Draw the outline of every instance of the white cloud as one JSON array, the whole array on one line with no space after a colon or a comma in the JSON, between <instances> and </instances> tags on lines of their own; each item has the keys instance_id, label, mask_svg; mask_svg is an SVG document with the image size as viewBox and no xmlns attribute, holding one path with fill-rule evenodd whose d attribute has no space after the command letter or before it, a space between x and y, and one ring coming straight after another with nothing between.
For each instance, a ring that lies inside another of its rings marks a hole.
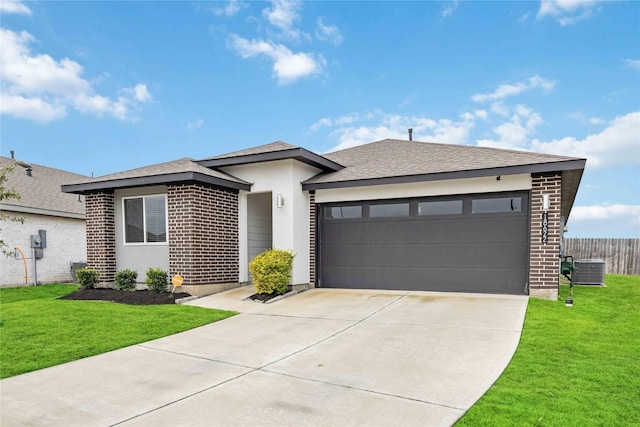
<instances>
[{"instance_id":1,"label":"white cloud","mask_svg":"<svg viewBox=\"0 0 640 427\"><path fill-rule=\"evenodd\" d=\"M299 13L302 7L302 2L295 0L271 0L271 7L263 9L262 13L269 23L277 28L281 31L278 36L288 39L297 40L303 37L305 38L309 38L307 34L303 33L293 26L300 20L300 15Z\"/></svg>"},{"instance_id":2,"label":"white cloud","mask_svg":"<svg viewBox=\"0 0 640 427\"><path fill-rule=\"evenodd\" d=\"M84 68L78 63L67 58L58 61L46 54L32 54L29 45L36 40L26 30L18 33L5 29L0 29L0 43L2 47L0 54L0 72L3 83L1 89L2 100L1 113L44 123L66 116L67 108L71 107L81 112L100 116L106 114L121 119L133 119L131 111L141 103L150 100L151 96L144 84L122 90L124 95L118 97L115 101L101 95L95 94L92 84L81 76Z\"/></svg>"},{"instance_id":3,"label":"white cloud","mask_svg":"<svg viewBox=\"0 0 640 427\"><path fill-rule=\"evenodd\" d=\"M248 4L239 0L231 0L223 7L214 7L212 10L215 15L220 16L225 16L229 17L233 16L243 9L248 7Z\"/></svg>"},{"instance_id":4,"label":"white cloud","mask_svg":"<svg viewBox=\"0 0 640 427\"><path fill-rule=\"evenodd\" d=\"M327 118L322 118L312 125L310 128L311 131L316 131L322 128L332 126L333 122L331 119Z\"/></svg>"},{"instance_id":5,"label":"white cloud","mask_svg":"<svg viewBox=\"0 0 640 427\"><path fill-rule=\"evenodd\" d=\"M329 25L324 24L323 20L319 17L317 21L316 37L320 40L325 41L329 41L336 45L341 44L343 40L343 36L337 26Z\"/></svg>"},{"instance_id":6,"label":"white cloud","mask_svg":"<svg viewBox=\"0 0 640 427\"><path fill-rule=\"evenodd\" d=\"M12 116L26 119L41 123L45 123L62 118L66 116L66 109L63 104L49 103L37 98L26 98L20 95L2 94L2 95L2 102L0 102L0 114L7 114Z\"/></svg>"},{"instance_id":7,"label":"white cloud","mask_svg":"<svg viewBox=\"0 0 640 427\"><path fill-rule=\"evenodd\" d=\"M0 3L0 13L13 14L20 14L31 15L32 11L22 1L18 0L2 0Z\"/></svg>"},{"instance_id":8,"label":"white cloud","mask_svg":"<svg viewBox=\"0 0 640 427\"><path fill-rule=\"evenodd\" d=\"M617 117L611 121L607 127L599 133L590 135L581 140L574 137L566 137L545 142L534 139L531 144L531 149L535 151L568 156L586 157L590 167L601 167L626 164L640 165L640 111Z\"/></svg>"},{"instance_id":9,"label":"white cloud","mask_svg":"<svg viewBox=\"0 0 640 427\"><path fill-rule=\"evenodd\" d=\"M233 49L243 58L249 58L263 55L269 58L273 61L273 72L280 85L288 84L304 77L322 73L326 65L326 61L322 55L302 52L294 53L284 45L262 40L248 40L232 33L230 43Z\"/></svg>"},{"instance_id":10,"label":"white cloud","mask_svg":"<svg viewBox=\"0 0 640 427\"><path fill-rule=\"evenodd\" d=\"M194 121L189 121L187 124L186 128L188 131L192 131L199 128L203 126L205 122L204 121L202 118L199 118Z\"/></svg>"},{"instance_id":11,"label":"white cloud","mask_svg":"<svg viewBox=\"0 0 640 427\"><path fill-rule=\"evenodd\" d=\"M458 0L451 0L450 2L446 3L442 6L441 13L442 17L447 17L451 16L458 6Z\"/></svg>"},{"instance_id":12,"label":"white cloud","mask_svg":"<svg viewBox=\"0 0 640 427\"><path fill-rule=\"evenodd\" d=\"M592 125L599 125L605 123L601 118L596 117L592 117L587 121Z\"/></svg>"},{"instance_id":13,"label":"white cloud","mask_svg":"<svg viewBox=\"0 0 640 427\"><path fill-rule=\"evenodd\" d=\"M626 59L623 61L627 64L626 65L636 70L640 70L640 60L634 59Z\"/></svg>"},{"instance_id":14,"label":"white cloud","mask_svg":"<svg viewBox=\"0 0 640 427\"><path fill-rule=\"evenodd\" d=\"M629 219L633 221L633 223L640 225L640 205L608 204L603 205L581 206L575 206L572 208L571 219L575 221L586 220L602 220L615 218L618 219Z\"/></svg>"},{"instance_id":15,"label":"white cloud","mask_svg":"<svg viewBox=\"0 0 640 427\"><path fill-rule=\"evenodd\" d=\"M540 115L529 108L519 104L514 107L514 113L511 117L508 122L503 123L493 129L493 132L497 135L497 139L482 139L477 141L477 145L498 148L523 150L528 148L529 137L543 121Z\"/></svg>"},{"instance_id":16,"label":"white cloud","mask_svg":"<svg viewBox=\"0 0 640 427\"><path fill-rule=\"evenodd\" d=\"M539 19L549 16L556 19L562 26L572 25L579 21L590 18L594 13L598 11L597 4L601 0L541 0L540 7L536 18Z\"/></svg>"},{"instance_id":17,"label":"white cloud","mask_svg":"<svg viewBox=\"0 0 640 427\"><path fill-rule=\"evenodd\" d=\"M488 116L488 112L486 110L478 109L479 110L475 110L473 114L483 120L487 120Z\"/></svg>"},{"instance_id":18,"label":"white cloud","mask_svg":"<svg viewBox=\"0 0 640 427\"><path fill-rule=\"evenodd\" d=\"M148 91L146 84L137 84L133 89L135 96L136 99L141 102L147 102L151 100L151 95Z\"/></svg>"},{"instance_id":19,"label":"white cloud","mask_svg":"<svg viewBox=\"0 0 640 427\"><path fill-rule=\"evenodd\" d=\"M529 19L531 15L531 14L529 11L518 18L517 22L521 24L525 24Z\"/></svg>"},{"instance_id":20,"label":"white cloud","mask_svg":"<svg viewBox=\"0 0 640 427\"><path fill-rule=\"evenodd\" d=\"M491 104L491 111L494 113L504 117L508 117L510 113L509 107L505 105L502 101L498 101Z\"/></svg>"},{"instance_id":21,"label":"white cloud","mask_svg":"<svg viewBox=\"0 0 640 427\"><path fill-rule=\"evenodd\" d=\"M373 113L360 114L356 113L342 116L342 122L347 123L343 120L348 117L353 118L353 121L349 122L349 126L340 126L340 120L333 120L331 124L339 127L330 134L337 139L339 143L329 151L340 150L387 138L408 139L408 129L413 128L413 139L423 141L454 144L463 144L468 140L468 136L475 123L475 117L470 114L462 114L459 120L442 119L436 120L424 117L408 116L403 116L395 114L387 114L377 111ZM371 121L377 118L377 123L366 125L357 125L356 122Z\"/></svg>"},{"instance_id":22,"label":"white cloud","mask_svg":"<svg viewBox=\"0 0 640 427\"><path fill-rule=\"evenodd\" d=\"M551 91L555 85L555 81L551 81L543 78L537 75L535 75L524 81L518 82L514 84L502 84L494 91L490 93L481 93L472 95L471 99L475 102L483 103L482 102L503 100L508 97L520 94L520 93L538 88L541 88L546 91Z\"/></svg>"}]
</instances>

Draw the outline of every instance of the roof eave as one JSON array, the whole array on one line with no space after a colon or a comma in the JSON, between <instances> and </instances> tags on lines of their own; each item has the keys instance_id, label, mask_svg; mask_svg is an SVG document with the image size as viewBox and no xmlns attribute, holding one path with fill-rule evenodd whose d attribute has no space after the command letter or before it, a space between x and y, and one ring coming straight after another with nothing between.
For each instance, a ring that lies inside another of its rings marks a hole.
<instances>
[{"instance_id":1,"label":"roof eave","mask_svg":"<svg viewBox=\"0 0 640 427\"><path fill-rule=\"evenodd\" d=\"M498 175L508 175L526 173L539 173L570 170L583 170L587 159L573 159L564 161L535 164L522 165L480 169L423 174L374 178L345 181L323 182L303 182L302 185L303 190L315 190L335 188L342 188L392 184L396 184L470 178Z\"/></svg>"},{"instance_id":2,"label":"roof eave","mask_svg":"<svg viewBox=\"0 0 640 427\"><path fill-rule=\"evenodd\" d=\"M318 168L324 171L337 171L345 167L336 162L302 148L299 147L290 149L230 157L213 159L208 159L196 161L199 165L210 168L256 163L288 159L294 159L301 162Z\"/></svg>"},{"instance_id":3,"label":"roof eave","mask_svg":"<svg viewBox=\"0 0 640 427\"><path fill-rule=\"evenodd\" d=\"M0 211L7 211L21 213L44 215L49 216L69 218L86 220L85 214L76 212L62 211L58 210L34 207L15 205L0 203Z\"/></svg>"},{"instance_id":4,"label":"roof eave","mask_svg":"<svg viewBox=\"0 0 640 427\"><path fill-rule=\"evenodd\" d=\"M250 191L252 184L241 182L236 182L196 172L180 172L178 173L119 179L104 181L64 185L61 186L62 192L69 193L80 194L104 190L111 190L124 188L137 187L192 181L230 189Z\"/></svg>"}]
</instances>

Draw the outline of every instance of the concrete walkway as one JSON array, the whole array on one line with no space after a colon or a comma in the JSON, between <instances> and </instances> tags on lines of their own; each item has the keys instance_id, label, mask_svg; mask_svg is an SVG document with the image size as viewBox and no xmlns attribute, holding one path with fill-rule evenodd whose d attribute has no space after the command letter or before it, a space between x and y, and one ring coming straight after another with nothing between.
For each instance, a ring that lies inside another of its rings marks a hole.
<instances>
[{"instance_id":1,"label":"concrete walkway","mask_svg":"<svg viewBox=\"0 0 640 427\"><path fill-rule=\"evenodd\" d=\"M506 367L518 344L528 298L515 296L413 292L314 289L271 304L242 301L253 289L245 287L192 301L192 305L241 311L240 315L176 335L0 381L1 404L0 425L5 426L306 426L444 426L453 424L488 389Z\"/></svg>"}]
</instances>

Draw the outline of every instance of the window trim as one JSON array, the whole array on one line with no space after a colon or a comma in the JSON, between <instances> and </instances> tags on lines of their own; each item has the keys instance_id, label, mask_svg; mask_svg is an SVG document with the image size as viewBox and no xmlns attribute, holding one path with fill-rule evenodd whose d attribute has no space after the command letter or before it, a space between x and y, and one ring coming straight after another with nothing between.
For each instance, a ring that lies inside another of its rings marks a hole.
<instances>
[{"instance_id":1,"label":"window trim","mask_svg":"<svg viewBox=\"0 0 640 427\"><path fill-rule=\"evenodd\" d=\"M169 242L168 211L168 201L166 193L153 193L155 194L150 194L122 197L121 201L122 209L122 240L124 246L168 246ZM158 197L160 196L164 197L165 230L166 240L163 242L147 242L147 232L146 209L146 198ZM126 215L125 200L142 199L143 201L142 205L143 209L143 234L144 242L126 242Z\"/></svg>"}]
</instances>

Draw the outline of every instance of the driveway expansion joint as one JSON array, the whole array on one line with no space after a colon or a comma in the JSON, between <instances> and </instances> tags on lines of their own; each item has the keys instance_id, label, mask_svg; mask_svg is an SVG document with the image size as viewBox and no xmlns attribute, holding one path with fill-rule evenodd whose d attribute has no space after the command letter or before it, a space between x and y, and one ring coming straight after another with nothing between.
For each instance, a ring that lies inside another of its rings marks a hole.
<instances>
[{"instance_id":1,"label":"driveway expansion joint","mask_svg":"<svg viewBox=\"0 0 640 427\"><path fill-rule=\"evenodd\" d=\"M265 369L257 369L260 371L283 376L323 384L369 393L384 396L422 403L465 412L465 408L458 407L426 400L404 396L372 390L341 384L309 378L294 375Z\"/></svg>"}]
</instances>

